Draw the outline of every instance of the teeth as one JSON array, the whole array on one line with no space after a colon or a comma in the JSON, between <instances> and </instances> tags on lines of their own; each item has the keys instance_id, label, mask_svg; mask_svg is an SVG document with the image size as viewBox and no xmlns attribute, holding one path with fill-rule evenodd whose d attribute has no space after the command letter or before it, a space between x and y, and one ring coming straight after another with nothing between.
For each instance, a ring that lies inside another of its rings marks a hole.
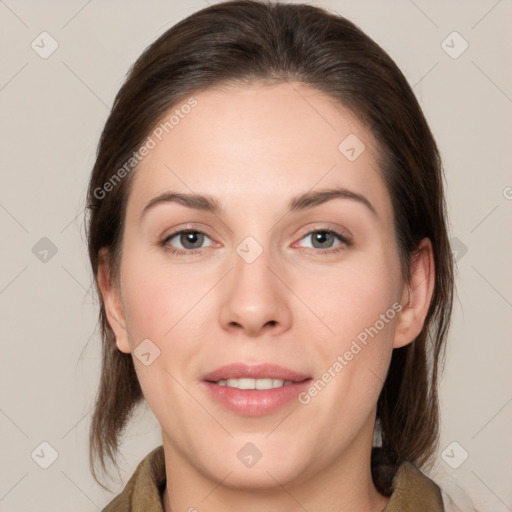
<instances>
[{"instance_id":1,"label":"teeth","mask_svg":"<svg viewBox=\"0 0 512 512\"><path fill-rule=\"evenodd\" d=\"M233 379L221 380L216 383L220 386L225 386L239 389L248 390L266 390L286 386L292 384L292 381L286 381L278 379L265 378L261 379L243 378L238 379Z\"/></svg>"}]
</instances>

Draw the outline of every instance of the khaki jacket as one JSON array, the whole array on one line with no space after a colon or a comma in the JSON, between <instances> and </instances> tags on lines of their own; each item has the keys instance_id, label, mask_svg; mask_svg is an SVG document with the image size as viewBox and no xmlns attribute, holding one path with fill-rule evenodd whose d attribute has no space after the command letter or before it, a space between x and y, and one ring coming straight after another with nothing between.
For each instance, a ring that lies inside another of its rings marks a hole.
<instances>
[{"instance_id":1,"label":"khaki jacket","mask_svg":"<svg viewBox=\"0 0 512 512\"><path fill-rule=\"evenodd\" d=\"M104 508L102 512L163 512L162 495L166 482L164 453L163 446L159 446L147 455L139 464L122 492ZM393 491L390 501L382 512L445 512L441 492L438 486L421 472L413 465L404 461L398 468L393 481Z\"/></svg>"}]
</instances>

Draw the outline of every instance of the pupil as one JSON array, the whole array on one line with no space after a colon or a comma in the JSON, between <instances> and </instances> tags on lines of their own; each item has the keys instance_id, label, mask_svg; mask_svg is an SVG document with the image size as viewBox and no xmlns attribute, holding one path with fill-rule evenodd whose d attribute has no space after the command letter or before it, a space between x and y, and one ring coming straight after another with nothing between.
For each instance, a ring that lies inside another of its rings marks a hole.
<instances>
[{"instance_id":1,"label":"pupil","mask_svg":"<svg viewBox=\"0 0 512 512\"><path fill-rule=\"evenodd\" d=\"M190 248L194 248L201 247L202 243L202 238L201 238L203 235L197 232L188 232L182 234L181 241L184 247ZM194 247L190 247L186 245L190 244Z\"/></svg>"},{"instance_id":2,"label":"pupil","mask_svg":"<svg viewBox=\"0 0 512 512\"><path fill-rule=\"evenodd\" d=\"M332 235L331 233L324 231L318 231L314 236L314 241L318 242L321 244L325 244L329 239Z\"/></svg>"}]
</instances>

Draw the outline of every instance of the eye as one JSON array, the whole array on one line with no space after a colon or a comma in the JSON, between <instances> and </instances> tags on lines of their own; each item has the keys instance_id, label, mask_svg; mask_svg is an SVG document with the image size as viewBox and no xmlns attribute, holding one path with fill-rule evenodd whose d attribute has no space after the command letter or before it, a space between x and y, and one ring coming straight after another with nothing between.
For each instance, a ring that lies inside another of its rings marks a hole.
<instances>
[{"instance_id":1,"label":"eye","mask_svg":"<svg viewBox=\"0 0 512 512\"><path fill-rule=\"evenodd\" d=\"M173 254L182 255L192 255L200 252L205 248L213 246L214 242L204 233L200 231L191 229L185 229L173 233L165 237L160 243L165 249ZM316 229L306 234L301 240L311 239L311 245L303 247L308 252L325 255L338 252L351 245L350 239L332 229ZM202 245L209 239L211 243L207 246Z\"/></svg>"},{"instance_id":2,"label":"eye","mask_svg":"<svg viewBox=\"0 0 512 512\"><path fill-rule=\"evenodd\" d=\"M347 237L331 229L318 229L308 233L300 241L310 239L312 243L308 246L305 246L306 249L313 249L314 253L328 254L340 251L351 245L351 244ZM337 239L338 243L335 243Z\"/></svg>"},{"instance_id":3,"label":"eye","mask_svg":"<svg viewBox=\"0 0 512 512\"><path fill-rule=\"evenodd\" d=\"M166 247L171 253L182 254L194 254L204 248L203 245L206 239L212 240L204 233L197 230L182 230L171 234L161 241L161 245ZM181 246L175 247L176 244L182 245Z\"/></svg>"}]
</instances>

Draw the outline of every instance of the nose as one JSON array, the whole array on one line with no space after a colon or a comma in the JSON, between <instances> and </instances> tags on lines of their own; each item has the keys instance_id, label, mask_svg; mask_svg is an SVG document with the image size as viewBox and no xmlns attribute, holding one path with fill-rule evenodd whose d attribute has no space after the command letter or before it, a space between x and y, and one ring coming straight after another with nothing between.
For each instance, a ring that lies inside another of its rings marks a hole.
<instances>
[{"instance_id":1,"label":"nose","mask_svg":"<svg viewBox=\"0 0 512 512\"><path fill-rule=\"evenodd\" d=\"M255 337L266 331L275 335L290 329L292 315L289 302L291 293L285 284L287 278L278 270L279 266L274 264L268 250L264 250L255 261L249 263L237 254L234 255L234 268L226 278L221 294L221 305L219 313L221 326L228 331L242 331L246 336Z\"/></svg>"}]
</instances>

